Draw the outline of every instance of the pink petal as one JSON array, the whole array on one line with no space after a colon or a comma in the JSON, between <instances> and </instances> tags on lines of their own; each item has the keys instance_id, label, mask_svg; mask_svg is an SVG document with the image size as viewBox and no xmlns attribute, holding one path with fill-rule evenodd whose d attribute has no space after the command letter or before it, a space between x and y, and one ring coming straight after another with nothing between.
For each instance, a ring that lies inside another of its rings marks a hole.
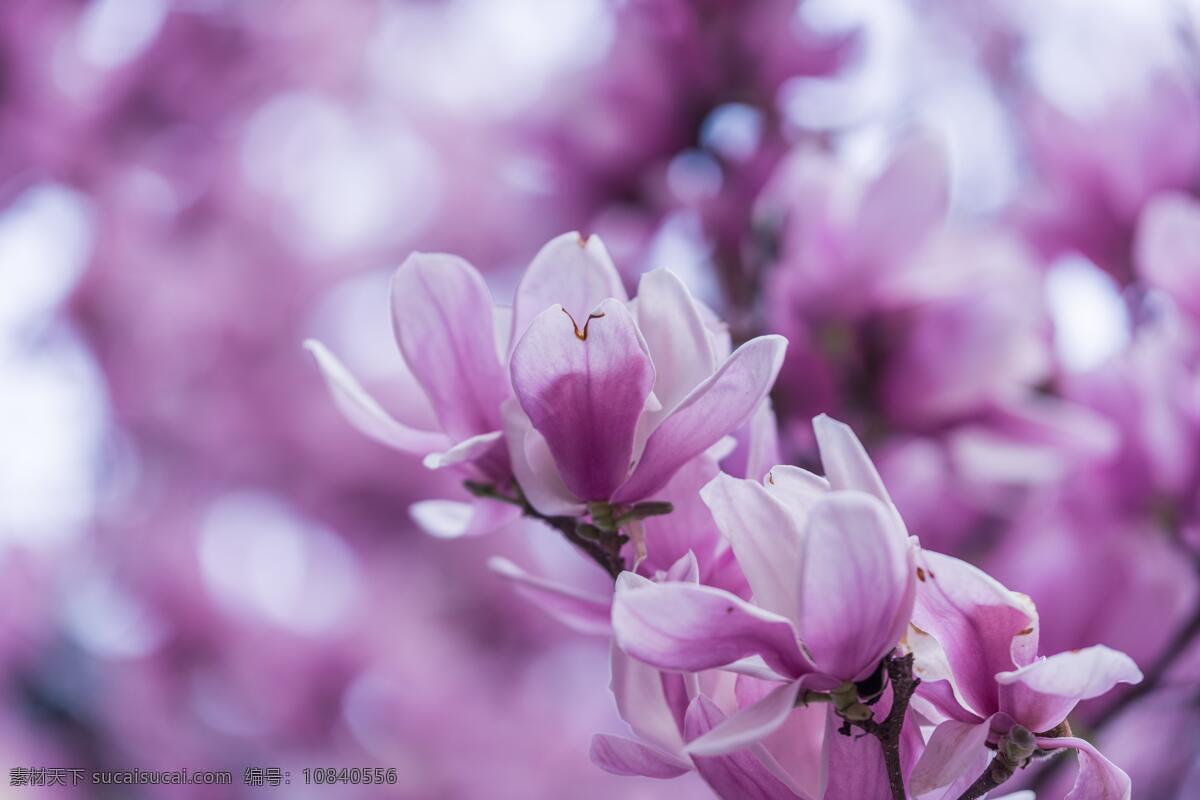
<instances>
[{"instance_id":1,"label":"pink petal","mask_svg":"<svg viewBox=\"0 0 1200 800\"><path fill-rule=\"evenodd\" d=\"M802 511L806 513L832 489L828 480L803 469L788 465L772 466L763 479L763 486L795 513Z\"/></svg>"},{"instance_id":2,"label":"pink petal","mask_svg":"<svg viewBox=\"0 0 1200 800\"><path fill-rule=\"evenodd\" d=\"M952 720L943 722L936 727L909 778L909 787L912 794L921 795L950 785L967 775L967 785L976 778L990 759L991 755L986 746L990 725L990 719L981 723L966 723Z\"/></svg>"},{"instance_id":3,"label":"pink petal","mask_svg":"<svg viewBox=\"0 0 1200 800\"><path fill-rule=\"evenodd\" d=\"M450 441L443 433L416 429L399 422L389 415L363 388L344 365L322 343L309 339L304 345L314 358L320 370L337 407L350 423L363 434L381 443L406 452L423 454L433 450L441 450L450 446Z\"/></svg>"},{"instance_id":4,"label":"pink petal","mask_svg":"<svg viewBox=\"0 0 1200 800\"><path fill-rule=\"evenodd\" d=\"M1133 660L1125 654L1102 645L1098 645L1081 650L1060 653L1037 661L1013 671L1001 672L995 676L1000 685L1001 707L1019 723L1034 731L1050 730L1062 722L1078 702L1105 694L1119 683L1136 684L1142 680L1142 674Z\"/></svg>"},{"instance_id":5,"label":"pink petal","mask_svg":"<svg viewBox=\"0 0 1200 800\"><path fill-rule=\"evenodd\" d=\"M1015 638L1034 635L1036 619L1029 602L1008 590L985 573L958 559L924 550L917 559L919 567L916 603L912 621L916 627L929 634L940 644L950 668L955 688L973 713L982 718L999 711L999 689L995 679L997 673L1012 670L1015 665L1013 655Z\"/></svg>"},{"instance_id":6,"label":"pink petal","mask_svg":"<svg viewBox=\"0 0 1200 800\"><path fill-rule=\"evenodd\" d=\"M868 493L884 503L897 522L899 531L906 532L906 528L877 471L861 442L849 426L822 413L812 421L825 474L831 487L836 490L855 490Z\"/></svg>"},{"instance_id":7,"label":"pink petal","mask_svg":"<svg viewBox=\"0 0 1200 800\"><path fill-rule=\"evenodd\" d=\"M764 763L764 757L770 757L760 748L718 756L692 756L696 769L717 795L724 800L789 800L804 796L794 787L790 787ZM699 694L688 708L685 720L685 736L690 740L697 739L721 723L725 714L708 698Z\"/></svg>"},{"instance_id":8,"label":"pink petal","mask_svg":"<svg viewBox=\"0 0 1200 800\"><path fill-rule=\"evenodd\" d=\"M1047 750L1068 748L1076 750L1078 758L1078 773L1073 787L1063 800L1131 800L1131 781L1126 773L1106 758L1089 743L1081 739L1065 737L1063 738L1038 738L1037 743L1040 748Z\"/></svg>"},{"instance_id":9,"label":"pink petal","mask_svg":"<svg viewBox=\"0 0 1200 800\"><path fill-rule=\"evenodd\" d=\"M680 279L670 271L662 268L643 274L639 283L636 309L638 326L647 344L656 372L654 391L666 415L694 388L713 373L716 367L716 360L703 318L690 292Z\"/></svg>"},{"instance_id":10,"label":"pink petal","mask_svg":"<svg viewBox=\"0 0 1200 800\"><path fill-rule=\"evenodd\" d=\"M772 467L781 462L777 421L770 398L766 396L752 416L749 424L747 461L743 477L761 481Z\"/></svg>"},{"instance_id":11,"label":"pink petal","mask_svg":"<svg viewBox=\"0 0 1200 800\"><path fill-rule=\"evenodd\" d=\"M690 764L663 751L625 738L603 734L595 734L592 739L589 756L594 764L612 774L627 776L640 776L663 779L677 777L691 771Z\"/></svg>"},{"instance_id":12,"label":"pink petal","mask_svg":"<svg viewBox=\"0 0 1200 800\"><path fill-rule=\"evenodd\" d=\"M410 256L397 271L392 284L392 320L397 342L407 364L425 391L446 433L454 442L501 428L500 406L511 390L497 353L493 325L493 302L483 278L464 260L451 255L417 253Z\"/></svg>"},{"instance_id":13,"label":"pink petal","mask_svg":"<svg viewBox=\"0 0 1200 800\"><path fill-rule=\"evenodd\" d=\"M943 220L946 214L949 197L948 165L942 147L934 140L923 137L912 139L898 147L887 169L869 188L859 208L856 229L859 257L863 262L872 265L900 265L916 251Z\"/></svg>"},{"instance_id":14,"label":"pink petal","mask_svg":"<svg viewBox=\"0 0 1200 800\"><path fill-rule=\"evenodd\" d=\"M585 240L579 233L571 232L556 237L544 246L527 268L518 286L514 297L511 342L515 345L536 317L551 306L561 305L582 325L588 313L608 297L625 302L628 297L617 271L600 237L592 236Z\"/></svg>"},{"instance_id":15,"label":"pink petal","mask_svg":"<svg viewBox=\"0 0 1200 800\"><path fill-rule=\"evenodd\" d=\"M861 492L831 492L813 508L807 529L801 590L800 632L802 638L819 671L844 680L861 680L873 672L884 655L896 647L911 614L914 576L907 540L896 531L886 508L873 497Z\"/></svg>"},{"instance_id":16,"label":"pink petal","mask_svg":"<svg viewBox=\"0 0 1200 800\"><path fill-rule=\"evenodd\" d=\"M502 406L505 437L514 476L526 499L537 511L548 516L578 516L584 513L586 506L573 495L563 482L546 441L532 426L528 418L514 397Z\"/></svg>"},{"instance_id":17,"label":"pink petal","mask_svg":"<svg viewBox=\"0 0 1200 800\"><path fill-rule=\"evenodd\" d=\"M616 502L629 503L647 498L660 489L683 464L700 454L746 422L771 388L781 365L786 347L786 339L774 335L759 337L746 343L731 355L716 372L693 390L658 427L650 436L634 473L613 498Z\"/></svg>"},{"instance_id":18,"label":"pink petal","mask_svg":"<svg viewBox=\"0 0 1200 800\"><path fill-rule=\"evenodd\" d=\"M508 559L501 557L493 557L487 561L490 570L512 582L519 593L569 628L583 634L607 636L611 633L611 598L586 593L548 579L529 574Z\"/></svg>"},{"instance_id":19,"label":"pink petal","mask_svg":"<svg viewBox=\"0 0 1200 800\"><path fill-rule=\"evenodd\" d=\"M566 487L582 501L608 500L628 474L635 432L654 379L654 370L632 318L621 301L609 299L601 303L589 317L571 318L562 306L551 307L535 318L513 351L511 361L512 381L520 403L535 428L545 438Z\"/></svg>"},{"instance_id":20,"label":"pink petal","mask_svg":"<svg viewBox=\"0 0 1200 800\"><path fill-rule=\"evenodd\" d=\"M495 531L520 517L520 509L515 506L494 500L480 499L470 502L436 499L413 503L409 509L410 516L423 531L436 538L449 539L486 534Z\"/></svg>"},{"instance_id":21,"label":"pink petal","mask_svg":"<svg viewBox=\"0 0 1200 800\"><path fill-rule=\"evenodd\" d=\"M693 756L707 756L723 754L744 748L767 737L785 723L795 707L797 697L802 687L802 681L797 680L778 686L758 701L737 711L702 735L691 740L686 749Z\"/></svg>"},{"instance_id":22,"label":"pink petal","mask_svg":"<svg viewBox=\"0 0 1200 800\"><path fill-rule=\"evenodd\" d=\"M700 499L700 490L720 472L716 461L703 455L685 464L662 490L657 499L671 502L675 509L669 514L648 518L643 524L648 555L645 567L651 571L668 569L682 557L692 552L695 556L702 576L708 577L722 552L728 549L707 507ZM710 580L704 580L711 585L719 585Z\"/></svg>"},{"instance_id":23,"label":"pink petal","mask_svg":"<svg viewBox=\"0 0 1200 800\"><path fill-rule=\"evenodd\" d=\"M504 433L498 430L471 437L455 445L444 452L431 453L425 456L423 463L426 468L433 469L439 469L476 460L490 452L500 441Z\"/></svg>"},{"instance_id":24,"label":"pink petal","mask_svg":"<svg viewBox=\"0 0 1200 800\"><path fill-rule=\"evenodd\" d=\"M629 656L614 645L611 650L611 688L620 716L640 738L672 753L681 753L684 745L681 724L686 707L686 700L675 707L664 689L664 673Z\"/></svg>"},{"instance_id":25,"label":"pink petal","mask_svg":"<svg viewBox=\"0 0 1200 800\"><path fill-rule=\"evenodd\" d=\"M630 573L619 576L613 607L613 631L618 646L635 658L664 670L696 672L726 665L752 655L761 655L769 666L779 674L793 678L809 670L799 648L792 623L784 618L758 608L727 592L707 586L681 583L657 584Z\"/></svg>"},{"instance_id":26,"label":"pink petal","mask_svg":"<svg viewBox=\"0 0 1200 800\"><path fill-rule=\"evenodd\" d=\"M722 473L701 490L701 496L711 511L718 527L729 541L735 556L750 585L756 605L790 619L797 619L800 611L800 580L803 556L803 536L800 528L805 516L796 517L756 481L734 478Z\"/></svg>"},{"instance_id":27,"label":"pink petal","mask_svg":"<svg viewBox=\"0 0 1200 800\"><path fill-rule=\"evenodd\" d=\"M689 550L674 563L665 573L665 582L681 582L699 584L700 571L698 562L694 553Z\"/></svg>"}]
</instances>

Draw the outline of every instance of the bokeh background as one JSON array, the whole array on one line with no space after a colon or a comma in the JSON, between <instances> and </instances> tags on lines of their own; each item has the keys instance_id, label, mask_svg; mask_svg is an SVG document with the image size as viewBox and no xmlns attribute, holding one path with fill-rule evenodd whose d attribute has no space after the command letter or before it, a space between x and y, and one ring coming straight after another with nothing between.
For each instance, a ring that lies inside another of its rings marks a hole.
<instances>
[{"instance_id":1,"label":"bokeh background","mask_svg":"<svg viewBox=\"0 0 1200 800\"><path fill-rule=\"evenodd\" d=\"M0 5L0 768L0 796L159 797L645 798L706 796L699 782L618 780L587 762L590 734L621 729L608 688L607 642L567 630L515 595L485 564L490 554L545 568L576 558L547 531L519 526L488 538L435 542L408 519L414 499L457 496L458 486L359 436L338 417L300 343L308 335L327 341L369 385L402 405L385 291L391 271L412 250L459 252L480 267L501 299L542 243L567 229L601 234L631 287L644 269L668 265L728 320L737 339L771 329L793 342L774 402L790 460L813 465L808 419L823 411L851 422L865 438L911 527L927 545L972 559L1040 604L1045 653L1100 642L1129 651L1155 682L1126 701L1086 704L1073 724L1133 776L1136 799L1200 798L1200 559L1200 48L1200 8L1166 0L754 0L4 0ZM231 769L233 788L32 789L7 786L11 767ZM304 787L302 769L395 766L399 782L389 789ZM292 785L272 790L239 787L245 766L290 769ZM1063 788L1044 778L1038 797L1061 797Z\"/></svg>"}]
</instances>

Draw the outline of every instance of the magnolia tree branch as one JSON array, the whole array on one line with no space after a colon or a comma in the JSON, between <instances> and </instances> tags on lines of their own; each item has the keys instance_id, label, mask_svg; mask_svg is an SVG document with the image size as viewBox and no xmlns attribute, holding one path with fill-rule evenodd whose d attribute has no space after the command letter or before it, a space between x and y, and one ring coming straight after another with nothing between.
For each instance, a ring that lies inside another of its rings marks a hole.
<instances>
[{"instance_id":1,"label":"magnolia tree branch","mask_svg":"<svg viewBox=\"0 0 1200 800\"><path fill-rule=\"evenodd\" d=\"M959 796L958 800L977 800L983 797L990 791L1000 786L1003 780L997 781L992 774L989 766L970 787Z\"/></svg>"},{"instance_id":2,"label":"magnolia tree branch","mask_svg":"<svg viewBox=\"0 0 1200 800\"><path fill-rule=\"evenodd\" d=\"M921 681L912 674L914 655L910 653L904 656L889 658L886 667L893 691L892 706L886 718L880 722L870 716L862 720L853 719L855 707L838 710L845 720L841 733L848 736L852 725L873 736L880 742L889 779L889 784L894 800L906 800L907 796L902 766L900 748L901 736L910 701Z\"/></svg>"},{"instance_id":3,"label":"magnolia tree branch","mask_svg":"<svg viewBox=\"0 0 1200 800\"><path fill-rule=\"evenodd\" d=\"M515 505L520 508L525 517L536 519L560 532L567 540L585 553L615 579L627 567L620 551L629 538L615 530L603 530L597 526L581 522L573 517L545 515L536 510L528 501L518 487L514 486L515 495L508 495L492 484L466 480L463 485L474 496Z\"/></svg>"},{"instance_id":4,"label":"magnolia tree branch","mask_svg":"<svg viewBox=\"0 0 1200 800\"><path fill-rule=\"evenodd\" d=\"M1020 768L1027 764L1037 750L1036 738L1029 730L1016 724L999 742L996 755L987 766L977 780L960 795L958 800L977 800L1004 783Z\"/></svg>"}]
</instances>

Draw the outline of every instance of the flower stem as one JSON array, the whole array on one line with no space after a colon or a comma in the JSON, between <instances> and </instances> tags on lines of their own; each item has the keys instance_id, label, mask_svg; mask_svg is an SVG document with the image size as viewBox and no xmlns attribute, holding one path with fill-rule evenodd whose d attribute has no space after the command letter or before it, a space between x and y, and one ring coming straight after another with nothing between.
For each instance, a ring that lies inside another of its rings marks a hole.
<instances>
[{"instance_id":1,"label":"flower stem","mask_svg":"<svg viewBox=\"0 0 1200 800\"><path fill-rule=\"evenodd\" d=\"M914 676L912 669L914 656L910 653L901 657L891 657L887 663L887 670L893 689L892 707L883 722L872 718L862 721L846 722L841 733L848 733L849 726L853 725L879 740L883 751L891 792L894 800L906 800L907 796L901 760L900 740L910 701L921 681Z\"/></svg>"},{"instance_id":2,"label":"flower stem","mask_svg":"<svg viewBox=\"0 0 1200 800\"><path fill-rule=\"evenodd\" d=\"M998 743L995 757L989 762L975 782L960 795L958 800L977 800L993 789L1003 784L1013 776L1018 769L1029 763L1030 759L1038 752L1036 736L1025 727L1014 724Z\"/></svg>"},{"instance_id":3,"label":"flower stem","mask_svg":"<svg viewBox=\"0 0 1200 800\"><path fill-rule=\"evenodd\" d=\"M958 800L977 800L983 797L990 791L1000 786L1003 781L997 781L993 775L989 765L974 783L969 787L959 796Z\"/></svg>"},{"instance_id":4,"label":"flower stem","mask_svg":"<svg viewBox=\"0 0 1200 800\"><path fill-rule=\"evenodd\" d=\"M551 516L540 513L526 499L518 486L513 486L515 495L508 495L492 484L468 480L464 482L465 488L476 497L494 500L518 506L525 517L536 519L560 532L567 540L585 553L615 579L627 567L620 552L628 538L616 531L605 531L593 525L583 524L573 517L563 516Z\"/></svg>"}]
</instances>

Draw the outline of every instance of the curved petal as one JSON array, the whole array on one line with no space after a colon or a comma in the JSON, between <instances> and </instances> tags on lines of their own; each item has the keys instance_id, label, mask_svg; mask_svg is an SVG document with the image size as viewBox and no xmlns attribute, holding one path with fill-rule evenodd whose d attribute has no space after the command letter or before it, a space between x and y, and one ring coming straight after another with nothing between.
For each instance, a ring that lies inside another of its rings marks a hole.
<instances>
[{"instance_id":1,"label":"curved petal","mask_svg":"<svg viewBox=\"0 0 1200 800\"><path fill-rule=\"evenodd\" d=\"M443 433L412 428L395 420L368 394L339 359L320 342L311 339L304 342L304 346L313 357L339 410L356 429L365 435L381 443L406 452L421 454L450 447L450 441Z\"/></svg>"},{"instance_id":2,"label":"curved petal","mask_svg":"<svg viewBox=\"0 0 1200 800\"><path fill-rule=\"evenodd\" d=\"M507 443L514 476L525 497L536 510L548 516L578 516L585 512L586 506L566 488L559 474L552 455L543 437L535 430L514 397L506 402L502 409L505 439Z\"/></svg>"},{"instance_id":3,"label":"curved petal","mask_svg":"<svg viewBox=\"0 0 1200 800\"><path fill-rule=\"evenodd\" d=\"M1014 669L1014 639L1035 634L1035 617L1028 601L1010 591L977 568L958 559L922 549L918 557L917 596L912 621L915 626L932 636L941 647L951 671L955 690L973 713L982 718L999 711L999 689L995 674Z\"/></svg>"},{"instance_id":4,"label":"curved petal","mask_svg":"<svg viewBox=\"0 0 1200 800\"><path fill-rule=\"evenodd\" d=\"M784 618L758 608L725 591L701 585L680 583L657 584L628 572L619 576L613 607L613 631L618 646L635 658L664 670L695 672L720 667L751 655L761 655L772 670L782 675L795 677L810 671L800 650L792 623Z\"/></svg>"},{"instance_id":5,"label":"curved petal","mask_svg":"<svg viewBox=\"0 0 1200 800\"><path fill-rule=\"evenodd\" d=\"M632 318L621 301L610 299L601 303L589 317L575 319L561 306L551 307L535 318L511 355L512 381L519 401L535 429L545 437L565 486L584 501L608 500L628 474L635 432L654 379L654 370Z\"/></svg>"},{"instance_id":6,"label":"curved petal","mask_svg":"<svg viewBox=\"0 0 1200 800\"><path fill-rule=\"evenodd\" d=\"M673 706L664 686L664 674L657 669L634 659L614 645L611 649L611 680L610 687L615 699L619 715L640 738L670 752L681 753L684 745L681 723L686 707Z\"/></svg>"},{"instance_id":7,"label":"curved petal","mask_svg":"<svg viewBox=\"0 0 1200 800\"><path fill-rule=\"evenodd\" d=\"M452 255L414 253L399 267L392 282L392 321L397 343L408 366L425 391L445 432L454 442L501 428L500 405L509 394L509 383L497 354L494 335L492 298L481 276L469 263Z\"/></svg>"},{"instance_id":8,"label":"curved petal","mask_svg":"<svg viewBox=\"0 0 1200 800\"><path fill-rule=\"evenodd\" d=\"M787 342L783 337L771 335L756 338L740 347L707 379L688 394L650 436L633 474L614 496L616 502L629 503L644 499L664 486L676 470L746 422L772 386L783 360Z\"/></svg>"},{"instance_id":9,"label":"curved petal","mask_svg":"<svg viewBox=\"0 0 1200 800\"><path fill-rule=\"evenodd\" d=\"M652 517L642 521L648 557L644 565L648 570L669 570L674 563L690 552L694 554L698 563L700 574L706 577L705 583L729 589L713 580L711 573L721 554L727 551L727 546L717 527L707 506L701 501L700 490L719 473L719 468L713 458L701 457L693 460L680 469L656 498L673 503L673 511L668 514Z\"/></svg>"},{"instance_id":10,"label":"curved petal","mask_svg":"<svg viewBox=\"0 0 1200 800\"><path fill-rule=\"evenodd\" d=\"M639 282L636 312L638 327L646 341L656 374L654 390L667 415L694 388L711 375L716 367L715 357L704 321L690 292L681 280L670 271L660 268L644 274Z\"/></svg>"},{"instance_id":11,"label":"curved petal","mask_svg":"<svg viewBox=\"0 0 1200 800\"><path fill-rule=\"evenodd\" d=\"M431 453L425 456L422 463L426 468L435 470L475 460L489 452L503 436L502 432L498 430L471 437L456 444L444 452Z\"/></svg>"},{"instance_id":12,"label":"curved petal","mask_svg":"<svg viewBox=\"0 0 1200 800\"><path fill-rule=\"evenodd\" d=\"M1067 748L1076 750L1078 758L1078 773L1073 787L1063 800L1131 800L1131 781L1126 773L1106 758L1089 743L1081 739L1069 737L1061 738L1037 738L1038 747L1045 750L1050 750Z\"/></svg>"},{"instance_id":13,"label":"curved petal","mask_svg":"<svg viewBox=\"0 0 1200 800\"><path fill-rule=\"evenodd\" d=\"M1033 731L1051 730L1063 721L1078 702L1105 694L1119 683L1136 684L1144 677L1136 664L1128 655L1101 645L1080 650L1060 653L1037 661L1013 671L1001 672L994 677L1000 685L1001 709L1009 714L1018 722Z\"/></svg>"},{"instance_id":14,"label":"curved petal","mask_svg":"<svg viewBox=\"0 0 1200 800\"><path fill-rule=\"evenodd\" d=\"M990 724L990 718L982 723L968 723L951 720L943 722L936 727L909 778L909 787L912 795L922 795L950 785L967 775L969 781L973 780L991 757L986 747Z\"/></svg>"},{"instance_id":15,"label":"curved petal","mask_svg":"<svg viewBox=\"0 0 1200 800\"><path fill-rule=\"evenodd\" d=\"M744 477L759 481L763 480L773 466L780 462L780 451L777 421L769 395L763 399L752 416L748 425L747 440L748 450Z\"/></svg>"},{"instance_id":16,"label":"curved petal","mask_svg":"<svg viewBox=\"0 0 1200 800\"><path fill-rule=\"evenodd\" d=\"M414 522L426 533L436 538L449 539L485 534L497 530L520 517L520 510L515 506L497 501L480 499L470 503L451 500L434 499L416 502L410 506L409 513Z\"/></svg>"},{"instance_id":17,"label":"curved petal","mask_svg":"<svg viewBox=\"0 0 1200 800\"><path fill-rule=\"evenodd\" d=\"M794 709L798 695L802 687L802 680L798 680L778 686L757 702L740 709L700 736L691 740L685 749L689 754L703 756L719 755L741 749L765 738L782 726Z\"/></svg>"},{"instance_id":18,"label":"curved petal","mask_svg":"<svg viewBox=\"0 0 1200 800\"><path fill-rule=\"evenodd\" d=\"M594 764L609 773L625 776L639 776L664 779L677 777L690 771L692 767L689 763L666 752L626 738L603 734L595 734L592 739L588 755Z\"/></svg>"},{"instance_id":19,"label":"curved petal","mask_svg":"<svg viewBox=\"0 0 1200 800\"><path fill-rule=\"evenodd\" d=\"M868 493L883 502L898 523L898 530L906 535L906 528L879 474L861 442L849 426L822 413L812 421L824 470L831 487L836 490L855 490Z\"/></svg>"},{"instance_id":20,"label":"curved petal","mask_svg":"<svg viewBox=\"0 0 1200 800\"><path fill-rule=\"evenodd\" d=\"M553 305L561 305L576 319L582 321L590 311L607 298L614 298L623 302L629 300L618 272L600 238L596 235L585 239L577 232L569 232L554 238L539 251L525 271L514 295L511 342L515 346L535 318Z\"/></svg>"},{"instance_id":21,"label":"curved petal","mask_svg":"<svg viewBox=\"0 0 1200 800\"><path fill-rule=\"evenodd\" d=\"M681 582L699 584L700 569L698 560L693 551L689 550L678 559L666 570L664 579L668 582Z\"/></svg>"},{"instance_id":22,"label":"curved petal","mask_svg":"<svg viewBox=\"0 0 1200 800\"><path fill-rule=\"evenodd\" d=\"M861 492L832 492L813 508L806 533L799 627L804 643L820 671L844 680L861 680L875 670L883 656L896 647L905 628L897 628L897 618L907 625L912 606L911 584L915 581L906 540L898 536L886 508L877 499Z\"/></svg>"},{"instance_id":23,"label":"curved petal","mask_svg":"<svg viewBox=\"0 0 1200 800\"><path fill-rule=\"evenodd\" d=\"M806 515L809 510L831 490L829 481L804 469L789 465L777 465L770 468L763 479L763 486L795 513L802 510Z\"/></svg>"},{"instance_id":24,"label":"curved petal","mask_svg":"<svg viewBox=\"0 0 1200 800\"><path fill-rule=\"evenodd\" d=\"M489 559L487 565L490 570L513 583L517 591L559 621L571 629L584 634L606 636L611 633L611 598L588 594L545 578L531 575L506 558L496 556Z\"/></svg>"},{"instance_id":25,"label":"curved petal","mask_svg":"<svg viewBox=\"0 0 1200 800\"><path fill-rule=\"evenodd\" d=\"M735 478L722 473L701 490L701 497L710 510L719 528L729 541L735 556L750 585L756 605L793 620L798 619L800 608L800 591L804 536L797 518L755 481Z\"/></svg>"},{"instance_id":26,"label":"curved petal","mask_svg":"<svg viewBox=\"0 0 1200 800\"><path fill-rule=\"evenodd\" d=\"M768 762L769 755L760 747L720 756L692 756L696 769L717 795L724 800L791 800L805 797L795 786L790 787L781 779L777 765ZM723 722L724 715L714 702L703 695L698 695L689 706L685 719L685 737L691 740L697 739Z\"/></svg>"}]
</instances>

